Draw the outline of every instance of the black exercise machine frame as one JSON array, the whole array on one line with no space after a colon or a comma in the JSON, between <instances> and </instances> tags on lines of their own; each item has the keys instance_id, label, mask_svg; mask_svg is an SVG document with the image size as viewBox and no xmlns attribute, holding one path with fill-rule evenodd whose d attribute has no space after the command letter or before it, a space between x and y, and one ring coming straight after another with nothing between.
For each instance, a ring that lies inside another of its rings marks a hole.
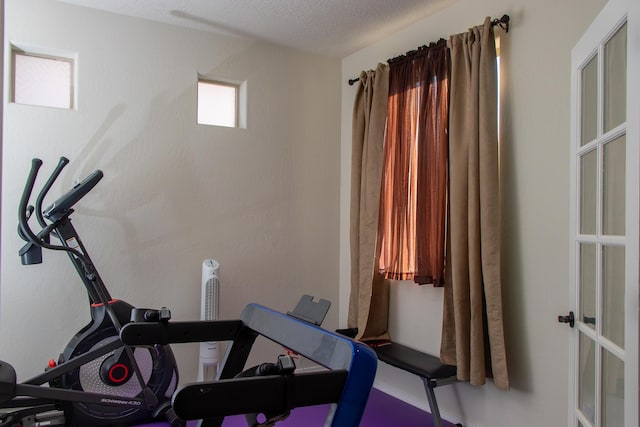
<instances>
[{"instance_id":1,"label":"black exercise machine frame","mask_svg":"<svg viewBox=\"0 0 640 427\"><path fill-rule=\"evenodd\" d=\"M146 345L151 343L170 344L209 341L230 341L215 381L186 384L178 388L173 397L172 406L178 416L186 420L201 419L201 426L220 427L225 416L252 413L274 413L285 412L296 407L324 404L332 404L325 426L342 427L358 427L374 380L377 367L377 358L374 351L364 344L326 330L290 314L284 314L256 304L248 304L238 320L179 322L161 321L157 322L131 323L124 326L120 335L122 341L128 345ZM263 336L317 363L327 369L317 372L257 377L237 378L244 368L253 345L258 336Z\"/></svg>"}]
</instances>

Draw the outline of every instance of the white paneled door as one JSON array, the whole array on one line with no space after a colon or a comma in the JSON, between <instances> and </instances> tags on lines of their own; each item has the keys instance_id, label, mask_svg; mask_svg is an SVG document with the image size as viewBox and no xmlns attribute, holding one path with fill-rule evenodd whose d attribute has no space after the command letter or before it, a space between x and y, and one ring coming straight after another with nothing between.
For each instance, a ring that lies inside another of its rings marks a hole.
<instances>
[{"instance_id":1,"label":"white paneled door","mask_svg":"<svg viewBox=\"0 0 640 427\"><path fill-rule=\"evenodd\" d=\"M557 319L572 326L571 338L569 398L569 427L623 427L638 426L639 346L639 224L638 193L640 98L640 0L610 0L572 51L571 192L571 232L570 263L571 310Z\"/></svg>"}]
</instances>

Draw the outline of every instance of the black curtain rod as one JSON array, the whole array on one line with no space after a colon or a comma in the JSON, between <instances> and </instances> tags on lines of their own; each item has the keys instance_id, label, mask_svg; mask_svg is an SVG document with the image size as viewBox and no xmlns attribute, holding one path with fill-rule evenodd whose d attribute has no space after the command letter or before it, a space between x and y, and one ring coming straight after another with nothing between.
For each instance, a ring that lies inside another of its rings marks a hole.
<instances>
[{"instance_id":1,"label":"black curtain rod","mask_svg":"<svg viewBox=\"0 0 640 427\"><path fill-rule=\"evenodd\" d=\"M491 21L491 26L498 26L508 33L509 29L509 25L510 19L509 15L504 14L501 18L497 18ZM409 51L402 55L387 60L388 63L400 59L405 56L413 56L417 52L422 49L426 48L429 45L424 45L415 50ZM348 80L348 84L351 86L359 81L359 77ZM435 45L435 42L430 44Z\"/></svg>"}]
</instances>

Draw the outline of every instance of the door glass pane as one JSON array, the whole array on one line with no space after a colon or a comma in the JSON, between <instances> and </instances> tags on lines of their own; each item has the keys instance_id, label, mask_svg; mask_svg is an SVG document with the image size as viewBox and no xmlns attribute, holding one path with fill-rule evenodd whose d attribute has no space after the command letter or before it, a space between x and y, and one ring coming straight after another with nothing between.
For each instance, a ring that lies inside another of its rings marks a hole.
<instances>
[{"instance_id":1,"label":"door glass pane","mask_svg":"<svg viewBox=\"0 0 640 427\"><path fill-rule=\"evenodd\" d=\"M585 417L593 424L595 415L595 343L583 333L580 333L579 342L579 374L578 407Z\"/></svg>"},{"instance_id":2,"label":"door glass pane","mask_svg":"<svg viewBox=\"0 0 640 427\"><path fill-rule=\"evenodd\" d=\"M626 170L625 166L626 138L624 135L608 143L604 146L603 175L603 217L602 221L603 233L607 235L625 235L625 190Z\"/></svg>"},{"instance_id":3,"label":"door glass pane","mask_svg":"<svg viewBox=\"0 0 640 427\"><path fill-rule=\"evenodd\" d=\"M603 300L602 323L602 335L609 339L614 343L624 349L625 311L625 248L622 246L604 246L602 249L602 272Z\"/></svg>"},{"instance_id":4,"label":"door glass pane","mask_svg":"<svg viewBox=\"0 0 640 427\"><path fill-rule=\"evenodd\" d=\"M604 46L604 104L603 108L604 118L604 131L606 132L626 121L626 91L627 49L627 26L626 22Z\"/></svg>"},{"instance_id":5,"label":"door glass pane","mask_svg":"<svg viewBox=\"0 0 640 427\"><path fill-rule=\"evenodd\" d=\"M611 353L603 349L602 354L602 413L601 417L602 421L602 426L611 427L625 427L624 422L624 363Z\"/></svg>"},{"instance_id":6,"label":"door glass pane","mask_svg":"<svg viewBox=\"0 0 640 427\"><path fill-rule=\"evenodd\" d=\"M593 57L581 71L581 133L580 144L581 146L595 139L597 135L597 115L598 71L598 55Z\"/></svg>"},{"instance_id":7,"label":"door glass pane","mask_svg":"<svg viewBox=\"0 0 640 427\"><path fill-rule=\"evenodd\" d=\"M580 233L595 235L596 231L597 194L597 150L592 150L581 157L580 188Z\"/></svg>"},{"instance_id":8,"label":"door glass pane","mask_svg":"<svg viewBox=\"0 0 640 427\"><path fill-rule=\"evenodd\" d=\"M579 287L580 291L580 320L592 328L595 328L596 320L596 281L597 277L596 268L596 245L583 243L580 246L580 283Z\"/></svg>"}]
</instances>

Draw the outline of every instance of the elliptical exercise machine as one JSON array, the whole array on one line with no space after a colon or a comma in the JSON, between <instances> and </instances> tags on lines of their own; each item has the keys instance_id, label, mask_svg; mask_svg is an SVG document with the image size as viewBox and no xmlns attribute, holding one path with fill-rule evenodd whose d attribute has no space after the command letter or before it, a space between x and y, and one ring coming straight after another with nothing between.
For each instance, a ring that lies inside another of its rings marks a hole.
<instances>
[{"instance_id":1,"label":"elliptical exercise machine","mask_svg":"<svg viewBox=\"0 0 640 427\"><path fill-rule=\"evenodd\" d=\"M29 205L37 175L42 163L40 159L33 159L18 211L20 237L28 243L18 252L24 265L42 263L42 248L67 252L88 293L91 319L67 344L57 361L51 360L43 373L17 385L15 370L7 363L0 361L0 427L53 425L84 426L127 425L161 418L169 421L172 426L184 426L185 422L176 416L171 406L171 398L178 384L178 372L173 354L169 346L152 343L134 347L124 344L119 337L123 326L132 321L166 321L171 317L168 310L137 309L125 302L111 297L70 219L74 205L103 178L101 170L95 171L44 210L43 200L69 160L62 157L36 198L35 206ZM33 213L42 229L36 234L30 227L28 222ZM51 244L51 234L59 240L60 244Z\"/></svg>"},{"instance_id":2,"label":"elliptical exercise machine","mask_svg":"<svg viewBox=\"0 0 640 427\"><path fill-rule=\"evenodd\" d=\"M171 322L169 309L138 309L122 301L112 299L70 220L74 205L101 180L102 171L94 172L43 211L43 199L69 160L62 158L39 193L33 207L29 203L41 161L34 158L20 203L19 212L19 234L28 243L19 251L23 264L42 263L42 248L67 252L87 291L90 303L91 321L72 338L57 361L51 361L44 373L18 384L15 371L10 364L0 361L0 427L33 427L63 425L76 427L125 426L165 417L172 427L185 427L185 420L197 420L200 427L221 427L225 416L245 414L248 427L271 426L287 417L292 409L302 406L331 404L324 425L328 427L358 427L375 377L377 362L376 354L366 345L320 328L329 306L328 301L313 302L313 298L305 294L293 311L283 314L256 304L247 305L238 320ZM215 380L178 385L178 370L169 343L228 341L227 350ZM245 369L250 350L259 335L317 363L323 370L297 373L291 356L280 356L276 364L268 363ZM36 235L27 223L34 212L42 229ZM50 244L50 234L59 239L60 244Z\"/></svg>"}]
</instances>

